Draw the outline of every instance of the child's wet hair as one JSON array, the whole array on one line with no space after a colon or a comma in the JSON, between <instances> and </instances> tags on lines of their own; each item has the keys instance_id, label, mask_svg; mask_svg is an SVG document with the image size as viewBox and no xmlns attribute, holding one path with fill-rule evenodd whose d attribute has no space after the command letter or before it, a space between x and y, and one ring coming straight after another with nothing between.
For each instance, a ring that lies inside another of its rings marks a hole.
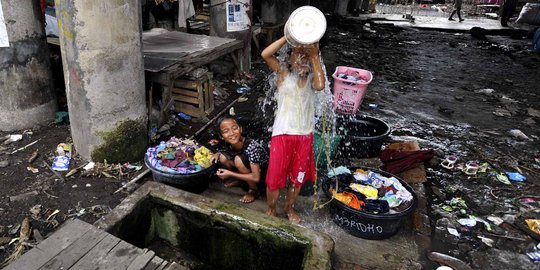
<instances>
[{"instance_id":1,"label":"child's wet hair","mask_svg":"<svg viewBox=\"0 0 540 270\"><path fill-rule=\"evenodd\" d=\"M223 121L228 120L232 120L236 122L239 127L241 127L240 123L239 125L237 118L233 116L228 114L224 114L217 119L215 123L215 130L220 137L221 135L221 130L220 126Z\"/></svg>"}]
</instances>

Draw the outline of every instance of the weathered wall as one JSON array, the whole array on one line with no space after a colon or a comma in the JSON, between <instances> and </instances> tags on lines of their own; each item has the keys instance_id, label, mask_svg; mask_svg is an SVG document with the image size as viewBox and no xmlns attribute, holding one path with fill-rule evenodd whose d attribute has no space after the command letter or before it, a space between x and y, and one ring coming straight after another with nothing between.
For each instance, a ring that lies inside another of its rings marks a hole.
<instances>
[{"instance_id":1,"label":"weathered wall","mask_svg":"<svg viewBox=\"0 0 540 270\"><path fill-rule=\"evenodd\" d=\"M38 1L19 1L1 0L10 46L0 48L0 131L10 131L29 128L37 124L45 124L54 119L54 114L57 108L48 57L49 53L45 37Z\"/></svg>"},{"instance_id":2,"label":"weathered wall","mask_svg":"<svg viewBox=\"0 0 540 270\"><path fill-rule=\"evenodd\" d=\"M60 31L60 39L72 135L78 153L84 158L99 161L120 162L141 159L147 145L147 123L144 82L144 75L141 36L141 18L139 0L94 0L90 1L56 0L57 14Z\"/></svg>"},{"instance_id":3,"label":"weathered wall","mask_svg":"<svg viewBox=\"0 0 540 270\"><path fill-rule=\"evenodd\" d=\"M244 51L242 65L242 69L245 71L249 70L251 61L251 48L252 30L250 25L246 31L231 32L227 32L226 16L227 16L225 1L219 0L210 0L210 35L213 36L243 40L244 44ZM252 0L245 0L248 4L248 8L247 12L251 22L252 21L253 13Z\"/></svg>"},{"instance_id":4,"label":"weathered wall","mask_svg":"<svg viewBox=\"0 0 540 270\"><path fill-rule=\"evenodd\" d=\"M291 8L291 0L261 0L261 17L264 23L277 24L286 22L288 17L292 11Z\"/></svg>"}]
</instances>

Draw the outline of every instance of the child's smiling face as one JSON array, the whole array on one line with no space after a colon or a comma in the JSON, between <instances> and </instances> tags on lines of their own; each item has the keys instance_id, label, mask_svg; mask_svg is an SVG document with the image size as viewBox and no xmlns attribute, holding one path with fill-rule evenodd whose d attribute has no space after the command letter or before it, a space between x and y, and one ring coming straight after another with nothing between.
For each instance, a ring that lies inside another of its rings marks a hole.
<instances>
[{"instance_id":1,"label":"child's smiling face","mask_svg":"<svg viewBox=\"0 0 540 270\"><path fill-rule=\"evenodd\" d=\"M220 124L220 131L224 141L232 145L236 144L236 143L240 142L242 135L242 129L235 120L231 119L224 119Z\"/></svg>"}]
</instances>

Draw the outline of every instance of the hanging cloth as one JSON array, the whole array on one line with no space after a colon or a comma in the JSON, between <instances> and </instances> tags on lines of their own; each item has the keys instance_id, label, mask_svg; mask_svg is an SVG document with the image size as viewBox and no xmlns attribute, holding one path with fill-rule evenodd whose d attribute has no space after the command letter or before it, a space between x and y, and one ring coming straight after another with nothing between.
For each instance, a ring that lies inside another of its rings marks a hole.
<instances>
[{"instance_id":1,"label":"hanging cloth","mask_svg":"<svg viewBox=\"0 0 540 270\"><path fill-rule=\"evenodd\" d=\"M178 3L179 3L178 14L178 27L183 28L187 28L186 20L191 17L195 15L195 11L194 7L193 2L192 0L179 0Z\"/></svg>"}]
</instances>

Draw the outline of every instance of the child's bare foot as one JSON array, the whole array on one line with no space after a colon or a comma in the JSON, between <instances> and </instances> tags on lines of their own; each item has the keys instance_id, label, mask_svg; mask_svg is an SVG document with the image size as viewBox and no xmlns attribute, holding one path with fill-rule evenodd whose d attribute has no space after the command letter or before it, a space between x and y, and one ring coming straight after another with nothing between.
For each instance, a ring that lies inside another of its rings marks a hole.
<instances>
[{"instance_id":1,"label":"child's bare foot","mask_svg":"<svg viewBox=\"0 0 540 270\"><path fill-rule=\"evenodd\" d=\"M223 184L225 188L238 187L240 184L241 183L237 180L233 180L235 179L227 181Z\"/></svg>"},{"instance_id":2,"label":"child's bare foot","mask_svg":"<svg viewBox=\"0 0 540 270\"><path fill-rule=\"evenodd\" d=\"M267 215L276 217L277 216L276 214L276 210L274 209L268 208L266 212Z\"/></svg>"},{"instance_id":3,"label":"child's bare foot","mask_svg":"<svg viewBox=\"0 0 540 270\"><path fill-rule=\"evenodd\" d=\"M300 217L293 208L289 208L291 209L285 209L285 211L290 222L294 224L299 224L301 222L301 218Z\"/></svg>"},{"instance_id":4,"label":"child's bare foot","mask_svg":"<svg viewBox=\"0 0 540 270\"><path fill-rule=\"evenodd\" d=\"M241 196L240 202L245 203L250 203L254 201L259 197L259 193L258 190L253 189L249 189L249 190L242 198Z\"/></svg>"}]
</instances>

